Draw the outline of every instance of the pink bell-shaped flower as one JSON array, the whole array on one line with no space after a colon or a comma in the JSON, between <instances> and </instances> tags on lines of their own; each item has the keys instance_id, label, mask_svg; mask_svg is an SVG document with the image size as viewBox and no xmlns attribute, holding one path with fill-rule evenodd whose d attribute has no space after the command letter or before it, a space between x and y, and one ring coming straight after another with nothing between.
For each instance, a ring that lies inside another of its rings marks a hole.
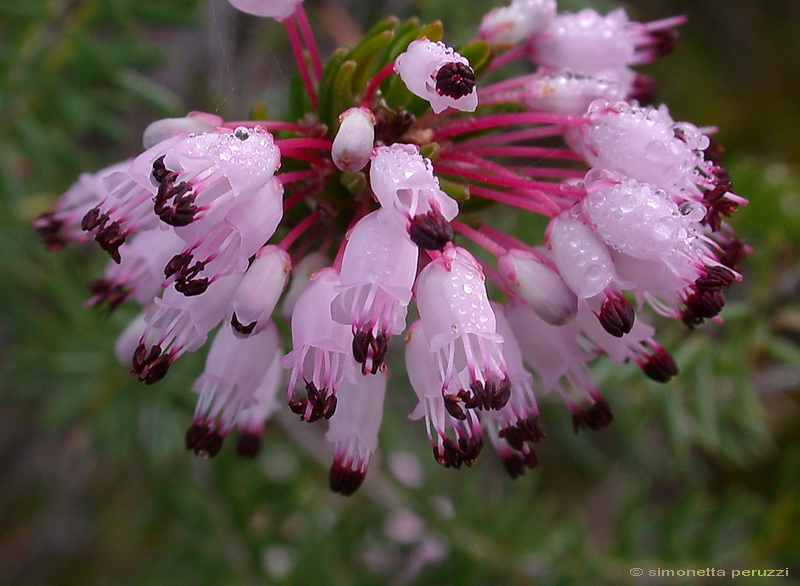
<instances>
[{"instance_id":1,"label":"pink bell-shaped flower","mask_svg":"<svg viewBox=\"0 0 800 586\"><path fill-rule=\"evenodd\" d=\"M544 391L556 390L562 397L571 413L575 430L584 427L599 429L608 426L613 418L609 407L590 375L586 363L594 357L594 353L587 352L579 343L580 327L575 321L563 326L553 326L540 319L533 310L518 297L512 297L505 306L505 314L518 341L525 361L542 380ZM569 383L568 387L562 384L562 379Z\"/></svg>"},{"instance_id":2,"label":"pink bell-shaped flower","mask_svg":"<svg viewBox=\"0 0 800 586\"><path fill-rule=\"evenodd\" d=\"M248 261L273 234L282 217L282 204L283 186L275 177L254 193L240 196L221 218L217 215L203 217L187 227L176 228L176 232L188 245L168 263L164 271L166 277L165 286L174 282L177 290L187 295L196 295L202 293L208 285L217 279L233 272L244 272L248 266Z\"/></svg>"},{"instance_id":3,"label":"pink bell-shaped flower","mask_svg":"<svg viewBox=\"0 0 800 586\"><path fill-rule=\"evenodd\" d=\"M158 185L154 209L163 222L179 227L184 227L204 218L215 221L224 216L237 203L267 187L280 165L280 153L270 133L257 126L253 128L238 127L234 130L222 128L217 131L188 137L167 151L164 157L152 166L152 175ZM188 228L182 231L182 237L189 243L198 233L208 230L207 226L198 225L192 230Z\"/></svg>"},{"instance_id":4,"label":"pink bell-shaped flower","mask_svg":"<svg viewBox=\"0 0 800 586\"><path fill-rule=\"evenodd\" d=\"M381 424L388 374L382 372L373 376L362 378L355 382L345 381L340 387L338 394L339 399L335 416L330 419L329 427L326 437L327 442L333 445L334 453L334 460L330 469L329 480L332 491L347 495L353 494L360 486L365 478L370 461L378 446L378 434Z\"/></svg>"},{"instance_id":5,"label":"pink bell-shaped flower","mask_svg":"<svg viewBox=\"0 0 800 586\"><path fill-rule=\"evenodd\" d=\"M332 302L332 316L337 322L351 325L354 337L353 350L356 361L362 364L362 372L376 372L383 365L389 338L405 330L405 320L416 274L419 251L401 226L383 221L380 211L375 211L361 219L350 231L341 266L339 292Z\"/></svg>"},{"instance_id":6,"label":"pink bell-shaped flower","mask_svg":"<svg viewBox=\"0 0 800 586\"><path fill-rule=\"evenodd\" d=\"M531 40L532 59L538 64L552 71L568 69L586 74L613 76L612 72L616 72L634 62L636 48L634 35L629 25L629 19L624 9L617 9L604 16L591 9L585 9L575 13L562 13L550 22L549 26Z\"/></svg>"},{"instance_id":7,"label":"pink bell-shaped flower","mask_svg":"<svg viewBox=\"0 0 800 586\"><path fill-rule=\"evenodd\" d=\"M457 202L440 190L438 179L434 176L431 162L420 155L419 148L413 145L396 143L388 147L379 147L374 150L370 170L370 184L375 195L381 206L381 213L387 221L404 223L412 239L421 248L441 250L452 238L453 233L449 221L456 217L459 210Z\"/></svg>"},{"instance_id":8,"label":"pink bell-shaped flower","mask_svg":"<svg viewBox=\"0 0 800 586\"><path fill-rule=\"evenodd\" d=\"M198 454L213 456L222 445L222 441L239 419L244 410L256 406L257 400L255 395L267 372L267 368L281 352L280 340L275 325L271 323L271 327L245 339L237 338L231 328L223 327L218 330L210 349L203 374L194 382L192 390L199 395L193 422L186 435L186 448Z\"/></svg>"},{"instance_id":9,"label":"pink bell-shaped flower","mask_svg":"<svg viewBox=\"0 0 800 586\"><path fill-rule=\"evenodd\" d=\"M164 273L164 265L183 248L183 241L171 230L162 230L158 228L137 233L120 247L121 263L109 261L103 278L89 282L89 287L92 295L85 305L93 307L104 302L108 304L108 308L112 310L129 299L133 299L143 306L149 304L161 289Z\"/></svg>"},{"instance_id":10,"label":"pink bell-shaped flower","mask_svg":"<svg viewBox=\"0 0 800 586\"><path fill-rule=\"evenodd\" d=\"M132 363L132 374L136 374L141 381L151 384L163 378L167 373L169 367L182 353L195 351L205 343L209 332L224 319L230 310L231 297L241 281L241 274L234 274L220 279L210 286L202 296L186 297L171 287L165 290L161 298L156 298L145 314L146 327L134 352Z\"/></svg>"},{"instance_id":11,"label":"pink bell-shaped flower","mask_svg":"<svg viewBox=\"0 0 800 586\"><path fill-rule=\"evenodd\" d=\"M334 321L331 315L331 305L338 292L339 276L334 268L326 268L316 273L295 304L291 324L293 349L281 359L282 366L292 369L287 394L287 401L294 412L301 415L301 419L311 422L323 418L329 419L334 413L337 405L336 394L341 383L347 378L354 380L356 375L355 364L352 354L352 335L350 327ZM306 398L296 399L296 386L301 384L306 389Z\"/></svg>"},{"instance_id":12,"label":"pink bell-shaped flower","mask_svg":"<svg viewBox=\"0 0 800 586\"><path fill-rule=\"evenodd\" d=\"M478 98L475 86L475 74L468 60L441 42L434 42L424 37L411 42L406 51L396 58L394 68L410 92L428 101L434 113L439 114L448 107L468 112L476 111Z\"/></svg>"},{"instance_id":13,"label":"pink bell-shaped flower","mask_svg":"<svg viewBox=\"0 0 800 586\"><path fill-rule=\"evenodd\" d=\"M88 240L91 236L82 229L82 220L88 212L102 202L108 195L105 177L111 175L117 175L125 172L130 165L130 160L109 166L95 173L83 173L75 183L59 197L52 211L41 215L33 222L33 226L39 233L45 245L51 250L59 250L71 242Z\"/></svg>"},{"instance_id":14,"label":"pink bell-shaped flower","mask_svg":"<svg viewBox=\"0 0 800 586\"><path fill-rule=\"evenodd\" d=\"M531 423L535 428L535 422L539 412L533 388L533 376L525 368L523 362L522 351L505 314L504 307L493 301L492 305L497 323L497 331L503 338L503 351L507 366L507 371L511 386L511 394L508 402L503 408L496 412L492 412L492 416L501 423L501 430L518 426L520 433L531 435L527 439L534 442L538 442L542 435L527 427Z\"/></svg>"},{"instance_id":15,"label":"pink bell-shaped flower","mask_svg":"<svg viewBox=\"0 0 800 586\"><path fill-rule=\"evenodd\" d=\"M93 207L88 210L81 220L81 229L92 235L101 247L116 263L121 261L119 250L133 231L157 228L160 223L157 216L153 212L153 199L157 193L157 186L153 179L153 168L169 149L174 147L187 137L178 135L160 142L143 152L127 165L107 169L99 178L102 182L103 198Z\"/></svg>"},{"instance_id":16,"label":"pink bell-shaped flower","mask_svg":"<svg viewBox=\"0 0 800 586\"><path fill-rule=\"evenodd\" d=\"M547 242L557 269L564 281L580 299L591 298L604 291L616 278L613 261L605 244L590 226L566 214L561 214L551 220L547 230Z\"/></svg>"},{"instance_id":17,"label":"pink bell-shaped flower","mask_svg":"<svg viewBox=\"0 0 800 586\"><path fill-rule=\"evenodd\" d=\"M260 450L261 438L266 420L283 406L277 397L282 383L284 370L280 364L281 352L276 350L272 357L261 380L257 385L253 393L254 402L240 411L236 419L236 426L240 433L236 448L238 454L243 457L254 458ZM275 339L277 348L280 349L281 342L277 328L274 323L270 322L260 335L267 333Z\"/></svg>"},{"instance_id":18,"label":"pink bell-shaped flower","mask_svg":"<svg viewBox=\"0 0 800 586\"><path fill-rule=\"evenodd\" d=\"M510 384L502 351L502 337L496 331L496 320L486 292L485 279L479 264L467 250L452 245L421 271L416 283L416 297L418 310L432 351L436 357L443 383L443 390L457 384L459 390L444 397L452 402L461 403L467 408L500 409L507 403L510 391Z\"/></svg>"},{"instance_id":19,"label":"pink bell-shaped flower","mask_svg":"<svg viewBox=\"0 0 800 586\"><path fill-rule=\"evenodd\" d=\"M625 102L609 103L604 100L597 100L591 104L586 115L587 124L577 129L573 129L568 136L573 147L582 154L590 165L611 171L619 175L642 181L666 191L670 196L698 200L701 193L698 185L711 187L712 166L704 160L703 151L709 146L709 139L694 125L687 123L675 123L664 105L657 109L650 107L642 107Z\"/></svg>"},{"instance_id":20,"label":"pink bell-shaped flower","mask_svg":"<svg viewBox=\"0 0 800 586\"><path fill-rule=\"evenodd\" d=\"M236 292L232 302L233 314L231 320L231 324L236 334L241 337L257 334L270 322L270 318L285 287L292 265L288 253L274 245L267 245L260 249L244 275L242 282Z\"/></svg>"},{"instance_id":21,"label":"pink bell-shaped flower","mask_svg":"<svg viewBox=\"0 0 800 586\"><path fill-rule=\"evenodd\" d=\"M597 99L603 99L613 102L625 99L627 95L626 88L618 80L564 70L554 72L541 72L525 84L521 97L524 104L532 110L571 115L583 115L587 110L590 104Z\"/></svg>"},{"instance_id":22,"label":"pink bell-shaped flower","mask_svg":"<svg viewBox=\"0 0 800 586\"><path fill-rule=\"evenodd\" d=\"M413 419L425 418L427 433L433 448L434 457L439 464L446 467L460 468L463 463L472 467L483 447L481 425L473 409L464 410L445 397L458 389L449 386L443 381L441 371L436 363L421 320L416 320L409 328L406 335L405 361L409 379L419 401L418 405L409 417ZM452 437L447 434L451 428L453 432Z\"/></svg>"},{"instance_id":23,"label":"pink bell-shaped flower","mask_svg":"<svg viewBox=\"0 0 800 586\"><path fill-rule=\"evenodd\" d=\"M493 8L483 18L479 27L479 37L494 46L512 45L525 40L545 29L556 17L556 0L513 0L509 6Z\"/></svg>"}]
</instances>

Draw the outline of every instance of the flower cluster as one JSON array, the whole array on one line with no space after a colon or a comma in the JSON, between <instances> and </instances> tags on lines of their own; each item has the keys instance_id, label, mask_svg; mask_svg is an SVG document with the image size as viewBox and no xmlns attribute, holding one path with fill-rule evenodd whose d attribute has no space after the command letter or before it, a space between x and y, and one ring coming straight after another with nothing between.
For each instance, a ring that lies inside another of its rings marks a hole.
<instances>
[{"instance_id":1,"label":"flower cluster","mask_svg":"<svg viewBox=\"0 0 800 586\"><path fill-rule=\"evenodd\" d=\"M335 453L329 480L334 491L349 495L360 486L376 448L389 372L387 355L405 332L405 367L419 403L411 418L424 418L436 461L446 467L472 466L488 437L514 478L538 463L534 448L543 438L535 394L556 390L570 411L574 428L602 429L614 418L587 365L601 353L615 363L634 362L652 379L666 383L679 369L643 316L645 307L694 327L717 317L748 249L724 220L746 201L735 194L709 130L672 119L665 105L655 106L656 82L632 68L670 52L683 17L648 23L632 22L622 8L603 16L592 10L557 14L555 0L517 0L484 16L474 41L456 49L443 44L441 25L387 20L372 29L357 46L337 51L323 64L301 1L230 0L241 11L283 20L297 58L306 114L298 120L227 121L199 111L152 124L144 134L144 151L133 159L81 177L35 225L50 249L93 238L111 257L104 276L90 283L89 306L136 301L143 309L118 340L116 354L144 384L159 382L183 353L198 350L217 327L204 370L194 385L198 404L185 440L188 451L213 457L233 427L239 429L238 453L254 457L266 419L279 407L282 387L290 409L306 422L329 419L328 439ZM513 213L538 214L549 221L541 242L523 242L493 226L480 214L491 202ZM530 73L503 77L504 66L517 60L529 64ZM289 320L292 350L285 354L279 322ZM490 298L487 279L506 301Z\"/></svg>"}]
</instances>

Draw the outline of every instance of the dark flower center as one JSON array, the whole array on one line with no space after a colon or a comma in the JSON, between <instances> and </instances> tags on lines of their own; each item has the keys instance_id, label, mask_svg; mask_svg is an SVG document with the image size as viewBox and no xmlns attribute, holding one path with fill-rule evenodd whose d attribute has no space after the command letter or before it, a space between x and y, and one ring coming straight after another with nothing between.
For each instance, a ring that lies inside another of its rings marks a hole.
<instances>
[{"instance_id":1,"label":"dark flower center","mask_svg":"<svg viewBox=\"0 0 800 586\"><path fill-rule=\"evenodd\" d=\"M468 65L458 62L453 62L442 66L438 71L436 75L436 89L439 94L456 99L469 95L474 89L476 80L474 70Z\"/></svg>"}]
</instances>

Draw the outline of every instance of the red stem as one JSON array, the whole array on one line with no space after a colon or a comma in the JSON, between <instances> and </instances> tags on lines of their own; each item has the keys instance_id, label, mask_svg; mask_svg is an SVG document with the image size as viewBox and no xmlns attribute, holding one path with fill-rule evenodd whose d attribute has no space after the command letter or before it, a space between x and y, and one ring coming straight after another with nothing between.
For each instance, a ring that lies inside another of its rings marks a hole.
<instances>
[{"instance_id":1,"label":"red stem","mask_svg":"<svg viewBox=\"0 0 800 586\"><path fill-rule=\"evenodd\" d=\"M585 191L580 187L558 183L530 180L511 174L497 175L474 170L464 166L452 166L439 163L436 167L438 172L449 175L505 187L518 188L534 194L538 192L547 199L544 193L551 193L559 195L572 195L577 198L585 195Z\"/></svg>"},{"instance_id":2,"label":"red stem","mask_svg":"<svg viewBox=\"0 0 800 586\"><path fill-rule=\"evenodd\" d=\"M459 143L459 148L470 148L487 145L507 143L550 137L564 134L564 127L560 125L550 125L530 128L478 137Z\"/></svg>"},{"instance_id":3,"label":"red stem","mask_svg":"<svg viewBox=\"0 0 800 586\"><path fill-rule=\"evenodd\" d=\"M314 138L288 138L284 139L276 140L276 145L280 149L316 148L330 151L332 144L332 140L328 139Z\"/></svg>"},{"instance_id":4,"label":"red stem","mask_svg":"<svg viewBox=\"0 0 800 586\"><path fill-rule=\"evenodd\" d=\"M382 82L392 74L394 73L394 61L386 65L371 78L365 90L364 95L361 101L361 107L368 107L368 105L372 100Z\"/></svg>"},{"instance_id":5,"label":"red stem","mask_svg":"<svg viewBox=\"0 0 800 586\"><path fill-rule=\"evenodd\" d=\"M539 203L528 197L533 192L526 192L524 196L513 192L502 191L486 187L473 185L462 185L468 188L471 194L515 207L533 212L548 217L552 217L561 213L561 208L554 202L548 200L544 194L541 194L543 203Z\"/></svg>"},{"instance_id":6,"label":"red stem","mask_svg":"<svg viewBox=\"0 0 800 586\"><path fill-rule=\"evenodd\" d=\"M319 177L319 171L315 169L306 169L304 170L293 171L281 174L277 176L283 185L312 178Z\"/></svg>"},{"instance_id":7,"label":"red stem","mask_svg":"<svg viewBox=\"0 0 800 586\"><path fill-rule=\"evenodd\" d=\"M457 220L451 220L451 225L454 230L468 238L485 249L496 257L500 257L506 254L508 251L492 239L486 235L481 233L467 225Z\"/></svg>"},{"instance_id":8,"label":"red stem","mask_svg":"<svg viewBox=\"0 0 800 586\"><path fill-rule=\"evenodd\" d=\"M573 151L566 149L561 149L548 147L526 146L516 146L508 145L506 146L490 146L476 147L470 150L475 154L486 156L523 157L556 158L570 160L583 161L582 157ZM460 143L462 145L467 143Z\"/></svg>"},{"instance_id":9,"label":"red stem","mask_svg":"<svg viewBox=\"0 0 800 586\"><path fill-rule=\"evenodd\" d=\"M530 177L553 178L559 178L584 179L587 170L553 167L516 167L508 167L519 173Z\"/></svg>"},{"instance_id":10,"label":"red stem","mask_svg":"<svg viewBox=\"0 0 800 586\"><path fill-rule=\"evenodd\" d=\"M312 192L319 188L319 183L315 183L302 189L297 190L288 197L284 199L283 206L284 212L288 210L301 201Z\"/></svg>"},{"instance_id":11,"label":"red stem","mask_svg":"<svg viewBox=\"0 0 800 586\"><path fill-rule=\"evenodd\" d=\"M277 246L282 250L287 251L296 240L321 216L320 212L314 212L305 218L294 227L289 232L281 241Z\"/></svg>"},{"instance_id":12,"label":"red stem","mask_svg":"<svg viewBox=\"0 0 800 586\"><path fill-rule=\"evenodd\" d=\"M487 68L487 72L495 70L503 66L524 55L528 50L526 42L519 45L494 58Z\"/></svg>"},{"instance_id":13,"label":"red stem","mask_svg":"<svg viewBox=\"0 0 800 586\"><path fill-rule=\"evenodd\" d=\"M485 129L524 124L556 124L564 126L579 126L585 122L582 117L540 112L521 112L519 113L510 113L490 114L461 119L456 122L435 129L435 140L440 140L449 137Z\"/></svg>"},{"instance_id":14,"label":"red stem","mask_svg":"<svg viewBox=\"0 0 800 586\"><path fill-rule=\"evenodd\" d=\"M321 81L323 72L323 68L319 52L313 32L302 4L298 4L294 14L304 42L310 55L311 63L317 82Z\"/></svg>"},{"instance_id":15,"label":"red stem","mask_svg":"<svg viewBox=\"0 0 800 586\"><path fill-rule=\"evenodd\" d=\"M304 86L310 101L313 108L316 109L318 100L305 57L303 49L297 29L294 23L291 19L286 19L284 22L298 69Z\"/></svg>"}]
</instances>

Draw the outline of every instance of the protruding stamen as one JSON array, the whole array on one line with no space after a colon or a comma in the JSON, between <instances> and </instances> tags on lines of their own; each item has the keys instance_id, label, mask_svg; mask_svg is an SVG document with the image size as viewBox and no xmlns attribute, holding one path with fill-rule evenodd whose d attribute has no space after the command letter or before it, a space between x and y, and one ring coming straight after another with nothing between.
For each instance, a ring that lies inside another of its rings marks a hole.
<instances>
[{"instance_id":1,"label":"protruding stamen","mask_svg":"<svg viewBox=\"0 0 800 586\"><path fill-rule=\"evenodd\" d=\"M538 416L531 414L528 418L518 421L515 425L511 425L500 430L498 434L500 438L504 439L513 449L521 451L526 442L537 443L548 436L538 427Z\"/></svg>"},{"instance_id":2,"label":"protruding stamen","mask_svg":"<svg viewBox=\"0 0 800 586\"><path fill-rule=\"evenodd\" d=\"M187 431L185 437L185 444L187 451L192 451L195 455L206 458L214 457L220 450L224 441L224 437L216 430L210 428L206 423L193 423Z\"/></svg>"},{"instance_id":3,"label":"protruding stamen","mask_svg":"<svg viewBox=\"0 0 800 586\"><path fill-rule=\"evenodd\" d=\"M657 101L658 93L658 85L654 78L645 74L637 73L628 91L628 99L637 101L640 105L645 106L653 104Z\"/></svg>"},{"instance_id":4,"label":"protruding stamen","mask_svg":"<svg viewBox=\"0 0 800 586\"><path fill-rule=\"evenodd\" d=\"M88 287L93 296L86 302L85 306L97 306L104 302L107 303L109 311L113 311L120 305L126 301L130 295L130 287L104 279L97 279L89 282Z\"/></svg>"},{"instance_id":5,"label":"protruding stamen","mask_svg":"<svg viewBox=\"0 0 800 586\"><path fill-rule=\"evenodd\" d=\"M194 204L196 196L189 184L183 181L175 185L176 173L168 172L162 175L154 169L154 176L161 176L161 181L154 200L154 211L162 221L172 226L179 227L189 225L194 219L198 208Z\"/></svg>"},{"instance_id":6,"label":"protruding stamen","mask_svg":"<svg viewBox=\"0 0 800 586\"><path fill-rule=\"evenodd\" d=\"M686 307L681 316L682 321L691 328L701 324L705 319L709 319L718 315L725 305L725 299L721 290L717 289L699 289L693 288L693 292L685 301Z\"/></svg>"},{"instance_id":7,"label":"protruding stamen","mask_svg":"<svg viewBox=\"0 0 800 586\"><path fill-rule=\"evenodd\" d=\"M751 248L742 240L737 238L733 238L721 246L722 252L717 260L727 267L733 270L739 271L741 264L746 256L752 252Z\"/></svg>"},{"instance_id":8,"label":"protruding stamen","mask_svg":"<svg viewBox=\"0 0 800 586\"><path fill-rule=\"evenodd\" d=\"M297 400L293 400L288 403L291 410L295 413L301 416L301 420L311 422L317 421L322 418L330 419L335 412L337 403L336 395L329 393L328 388L317 389L314 383L307 381L305 385L307 394L307 398Z\"/></svg>"},{"instance_id":9,"label":"protruding stamen","mask_svg":"<svg viewBox=\"0 0 800 586\"><path fill-rule=\"evenodd\" d=\"M724 266L713 266L706 268L706 272L695 281L695 287L701 290L709 291L718 290L724 287L730 286L736 279L735 273Z\"/></svg>"},{"instance_id":10,"label":"protruding stamen","mask_svg":"<svg viewBox=\"0 0 800 586\"><path fill-rule=\"evenodd\" d=\"M209 278L202 278L198 279L178 279L175 284L175 289L188 297L191 296L199 295L205 292L210 284Z\"/></svg>"},{"instance_id":11,"label":"protruding stamen","mask_svg":"<svg viewBox=\"0 0 800 586\"><path fill-rule=\"evenodd\" d=\"M245 325L241 324L237 318L237 317L234 311L231 318L231 325L235 331L245 336L251 334L258 322L253 322L249 324Z\"/></svg>"},{"instance_id":12,"label":"protruding stamen","mask_svg":"<svg viewBox=\"0 0 800 586\"><path fill-rule=\"evenodd\" d=\"M459 62L454 62L443 65L436 74L436 89L439 94L456 99L469 95L473 91L476 81L474 70L469 65Z\"/></svg>"},{"instance_id":13,"label":"protruding stamen","mask_svg":"<svg viewBox=\"0 0 800 586\"><path fill-rule=\"evenodd\" d=\"M375 336L370 330L357 330L354 334L352 346L353 356L356 361L362 365L362 374L369 372L375 375L384 364L386 355L388 349L388 340L389 338L385 332L380 332Z\"/></svg>"},{"instance_id":14,"label":"protruding stamen","mask_svg":"<svg viewBox=\"0 0 800 586\"><path fill-rule=\"evenodd\" d=\"M464 436L460 437L458 443L459 453L461 461L467 466L470 467L475 463L483 447L483 440L481 435L473 435L468 437Z\"/></svg>"},{"instance_id":15,"label":"protruding stamen","mask_svg":"<svg viewBox=\"0 0 800 586\"><path fill-rule=\"evenodd\" d=\"M484 381L476 380L471 383L470 387L470 391L464 390L459 391L457 395L464 403L465 406L470 409L491 410L501 410L507 403L511 394L511 385L507 376L498 384L491 380Z\"/></svg>"},{"instance_id":16,"label":"protruding stamen","mask_svg":"<svg viewBox=\"0 0 800 586\"><path fill-rule=\"evenodd\" d=\"M84 231L91 231L105 223L108 219L108 214L101 214L99 207L93 207L83 216L81 223L81 229Z\"/></svg>"},{"instance_id":17,"label":"protruding stamen","mask_svg":"<svg viewBox=\"0 0 800 586\"><path fill-rule=\"evenodd\" d=\"M606 299L603 301L598 318L599 322L608 333L616 337L621 337L632 330L635 318L635 314L634 309L630 302L620 293L607 293Z\"/></svg>"},{"instance_id":18,"label":"protruding stamen","mask_svg":"<svg viewBox=\"0 0 800 586\"><path fill-rule=\"evenodd\" d=\"M445 408L452 418L459 420L467 420L467 415L461 406L462 398L457 395L449 394L443 394Z\"/></svg>"},{"instance_id":19,"label":"protruding stamen","mask_svg":"<svg viewBox=\"0 0 800 586\"><path fill-rule=\"evenodd\" d=\"M33 223L34 228L38 231L46 248L51 251L56 251L60 250L66 245L67 241L62 234L65 224L63 220L58 219L52 211L39 216Z\"/></svg>"},{"instance_id":20,"label":"protruding stamen","mask_svg":"<svg viewBox=\"0 0 800 586\"><path fill-rule=\"evenodd\" d=\"M573 412L572 416L573 426L573 431L577 434L580 428L586 428L594 430L599 430L609 426L614 418L609 405L605 400L599 400L587 409L583 410L579 409Z\"/></svg>"},{"instance_id":21,"label":"protruding stamen","mask_svg":"<svg viewBox=\"0 0 800 586\"><path fill-rule=\"evenodd\" d=\"M165 377L172 362L172 357L168 353L164 354L160 345L152 345L149 350L144 344L139 344L133 356L132 363L132 370L131 374L136 374L139 380L148 384L154 384Z\"/></svg>"},{"instance_id":22,"label":"protruding stamen","mask_svg":"<svg viewBox=\"0 0 800 586\"><path fill-rule=\"evenodd\" d=\"M97 233L95 239L99 244L101 248L107 252L114 262L120 263L121 259L119 252L119 248L124 244L128 236L128 232L122 231L119 223L115 221L107 225L103 225ZM103 216L107 219L106 215Z\"/></svg>"},{"instance_id":23,"label":"protruding stamen","mask_svg":"<svg viewBox=\"0 0 800 586\"><path fill-rule=\"evenodd\" d=\"M170 181L170 182L174 179L175 173L166 169L164 162L165 155L163 155L156 159L153 164L152 176L157 183L162 184L166 180ZM173 179L167 179L169 175L173 175Z\"/></svg>"},{"instance_id":24,"label":"protruding stamen","mask_svg":"<svg viewBox=\"0 0 800 586\"><path fill-rule=\"evenodd\" d=\"M251 432L242 432L237 440L236 451L239 456L250 459L254 459L258 454L260 452L261 442L260 436Z\"/></svg>"},{"instance_id":25,"label":"protruding stamen","mask_svg":"<svg viewBox=\"0 0 800 586\"><path fill-rule=\"evenodd\" d=\"M330 469L329 476L329 484L332 491L347 496L352 495L362 484L366 476L366 472L356 469L356 470L344 465L335 459Z\"/></svg>"},{"instance_id":26,"label":"protruding stamen","mask_svg":"<svg viewBox=\"0 0 800 586\"><path fill-rule=\"evenodd\" d=\"M526 469L533 469L538 466L538 458L532 449L528 448L524 452L514 451L509 451L501 455L504 468L511 478L515 479L524 474Z\"/></svg>"},{"instance_id":27,"label":"protruding stamen","mask_svg":"<svg viewBox=\"0 0 800 586\"><path fill-rule=\"evenodd\" d=\"M426 213L417 215L412 219L408 230L412 241L420 248L427 250L437 250L442 251L448 243L452 242L454 234L452 226L444 217L438 209L433 208Z\"/></svg>"},{"instance_id":28,"label":"protruding stamen","mask_svg":"<svg viewBox=\"0 0 800 586\"><path fill-rule=\"evenodd\" d=\"M449 438L445 437L442 441L440 446L434 446L433 451L434 457L438 463L446 468L451 468L459 469L463 463L460 450L454 441Z\"/></svg>"},{"instance_id":29,"label":"protruding stamen","mask_svg":"<svg viewBox=\"0 0 800 586\"><path fill-rule=\"evenodd\" d=\"M678 367L670 353L664 348L659 346L656 350L641 366L642 369L647 376L653 380L665 383L669 381L673 376L677 375L679 371Z\"/></svg>"},{"instance_id":30,"label":"protruding stamen","mask_svg":"<svg viewBox=\"0 0 800 586\"><path fill-rule=\"evenodd\" d=\"M656 57L664 57L673 51L677 44L678 32L674 29L664 29L650 32L650 36L654 42L652 49Z\"/></svg>"}]
</instances>

